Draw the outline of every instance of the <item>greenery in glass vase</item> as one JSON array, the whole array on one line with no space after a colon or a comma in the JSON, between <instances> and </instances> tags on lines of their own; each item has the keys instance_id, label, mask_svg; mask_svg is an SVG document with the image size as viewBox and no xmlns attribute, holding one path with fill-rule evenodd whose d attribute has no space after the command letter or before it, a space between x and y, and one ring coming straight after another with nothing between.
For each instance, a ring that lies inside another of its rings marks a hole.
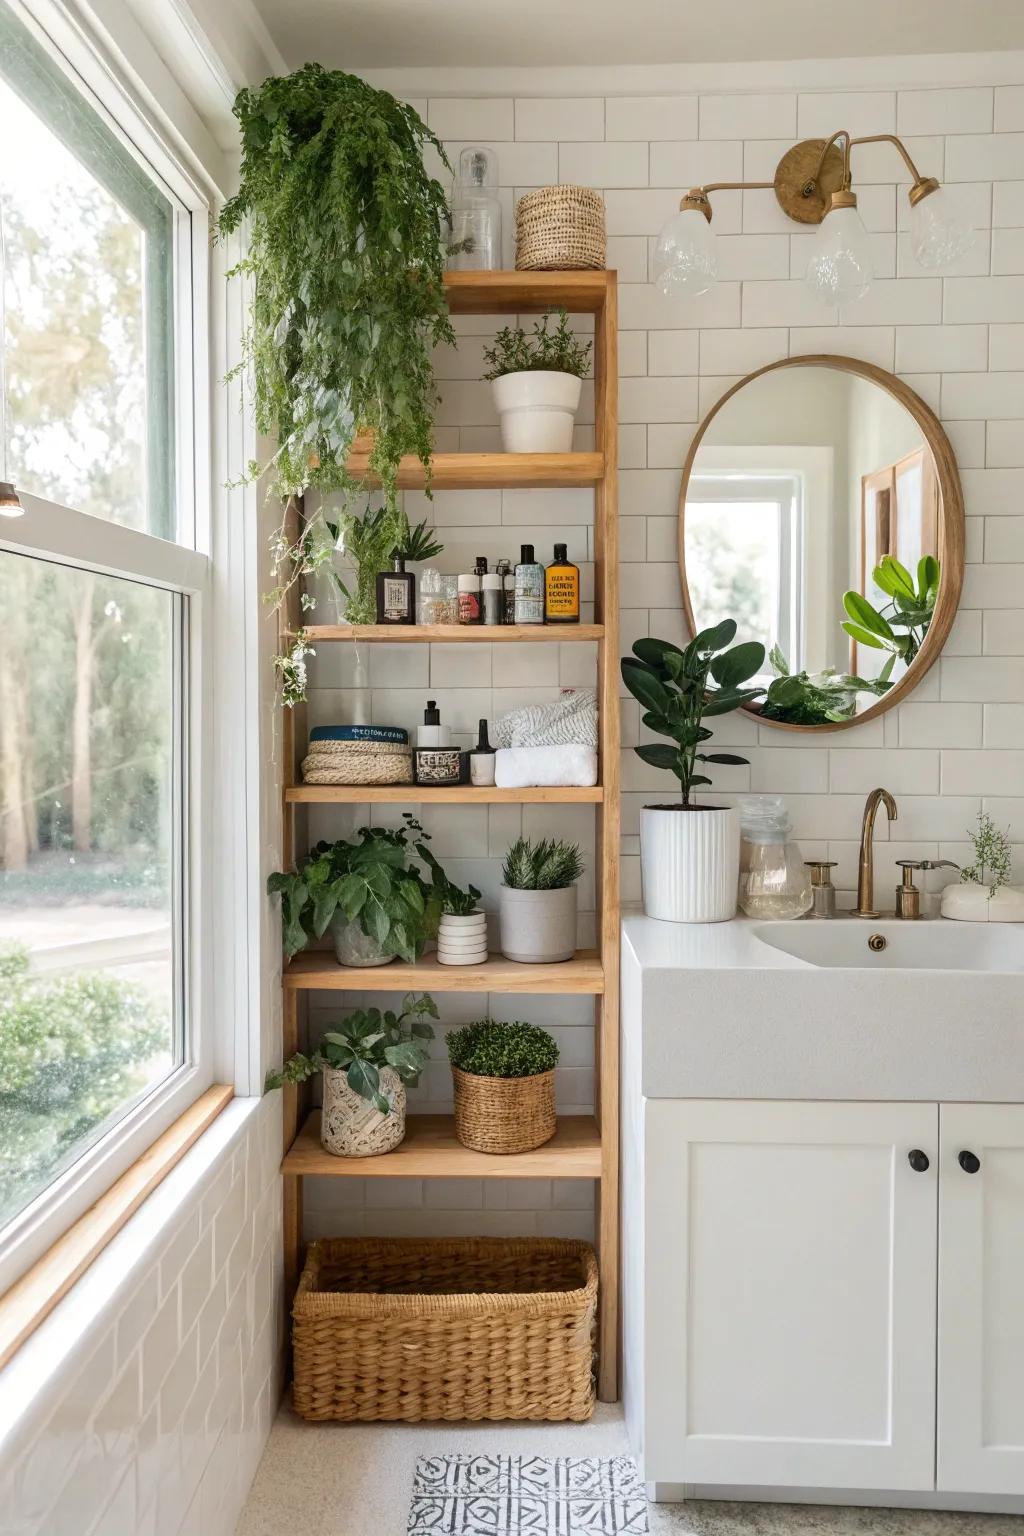
<instances>
[{"instance_id":1,"label":"greenery in glass vase","mask_svg":"<svg viewBox=\"0 0 1024 1536\"><path fill-rule=\"evenodd\" d=\"M509 889L532 890L562 889L572 885L582 876L584 866L578 845L544 838L535 842L521 837L510 846L506 854L502 871L503 884Z\"/></svg>"},{"instance_id":2,"label":"greenery in glass vase","mask_svg":"<svg viewBox=\"0 0 1024 1536\"><path fill-rule=\"evenodd\" d=\"M347 513L337 522L328 521L326 525L334 541L334 546L343 558L355 566L356 582L354 592L336 571L329 569L330 577L337 590L346 600L346 620L353 624L372 624L376 616L376 577L379 572L390 567L392 556L397 549L408 562L429 560L441 553L444 547L435 537L425 521L411 527L403 515L385 508L368 509L359 517Z\"/></svg>"},{"instance_id":3,"label":"greenery in glass vase","mask_svg":"<svg viewBox=\"0 0 1024 1536\"><path fill-rule=\"evenodd\" d=\"M267 1072L265 1092L290 1084L299 1084L324 1069L344 1071L349 1088L385 1115L391 1112L391 1104L380 1090L380 1070L391 1066L406 1085L415 1085L429 1056L424 1042L434 1039L434 1030L425 1018L438 1019L438 1007L429 995L406 994L399 1014L374 1008L352 1011L335 1029L325 1032L317 1049L310 1054L296 1053L277 1071Z\"/></svg>"},{"instance_id":4,"label":"greenery in glass vase","mask_svg":"<svg viewBox=\"0 0 1024 1536\"><path fill-rule=\"evenodd\" d=\"M406 812L403 828L360 828L357 841L320 842L296 872L276 872L268 878L268 893L281 895L284 949L289 958L315 938L321 938L337 915L359 924L364 934L374 940L386 955L412 962L420 957L428 939L436 936L441 909L440 895L412 860L412 853L426 858L425 841L428 837L420 823Z\"/></svg>"},{"instance_id":5,"label":"greenery in glass vase","mask_svg":"<svg viewBox=\"0 0 1024 1536\"><path fill-rule=\"evenodd\" d=\"M890 676L897 657L891 655L876 679L865 679L828 668L813 674L802 671L791 674L786 658L778 646L774 646L767 657L777 677L769 686L760 711L761 717L800 725L820 725L845 720L855 716L858 693L865 692L881 697L892 686Z\"/></svg>"},{"instance_id":6,"label":"greenery in glass vase","mask_svg":"<svg viewBox=\"0 0 1024 1536\"><path fill-rule=\"evenodd\" d=\"M649 765L668 770L680 780L682 807L691 808L693 788L713 782L697 770L697 763L745 765L749 760L734 753L706 753L697 749L714 734L700 722L705 718L723 714L761 696L765 690L740 686L760 671L766 658L763 644L751 641L732 646L737 627L731 619L698 633L683 650L667 641L650 638L635 642L632 656L621 659L621 674L626 687L643 706L642 722L648 729L672 739L674 745L642 744L633 749Z\"/></svg>"},{"instance_id":7,"label":"greenery in glass vase","mask_svg":"<svg viewBox=\"0 0 1024 1536\"><path fill-rule=\"evenodd\" d=\"M494 346L484 351L484 360L492 366L483 376L488 382L514 372L547 370L568 373L583 379L588 371L592 342L582 343L571 330L567 311L563 308L557 311L558 322L554 331L548 332L548 323L552 316L548 313L535 323L530 336L520 327L504 327L496 334Z\"/></svg>"},{"instance_id":8,"label":"greenery in glass vase","mask_svg":"<svg viewBox=\"0 0 1024 1536\"><path fill-rule=\"evenodd\" d=\"M396 494L400 457L413 454L429 468L436 396L431 357L434 345L454 342L443 282L448 208L445 190L423 167L424 150L432 146L447 165L442 145L411 106L351 75L309 63L293 73L240 92L233 107L241 129L241 187L220 212L217 231L222 239L247 225L248 252L231 274L249 277L252 295L242 365L252 376L255 427L278 443L270 464L271 494L283 500L305 492L362 494L346 465L356 430L374 434L367 467L380 481L384 497L385 553L404 544L410 530ZM292 584L330 564L334 547L320 511L295 542L281 528L272 548L279 583L269 597L277 605ZM254 479L265 467L253 463L249 472Z\"/></svg>"},{"instance_id":9,"label":"greenery in glass vase","mask_svg":"<svg viewBox=\"0 0 1024 1536\"><path fill-rule=\"evenodd\" d=\"M979 810L976 829L968 833L975 856L975 863L961 868L960 881L987 885L990 898L1009 881L1011 872L1011 847L1009 831L998 831L990 814Z\"/></svg>"},{"instance_id":10,"label":"greenery in glass vase","mask_svg":"<svg viewBox=\"0 0 1024 1536\"><path fill-rule=\"evenodd\" d=\"M454 1067L473 1075L507 1078L525 1078L553 1070L559 1058L559 1048L551 1035L540 1027L522 1021L500 1022L488 1018L472 1023L450 1033L447 1038L449 1060Z\"/></svg>"},{"instance_id":11,"label":"greenery in glass vase","mask_svg":"<svg viewBox=\"0 0 1024 1536\"><path fill-rule=\"evenodd\" d=\"M910 572L893 555L886 555L871 573L874 584L892 600L879 610L862 594L851 590L844 594L843 605L848 618L842 622L842 629L858 643L874 649L888 650L909 666L920 650L932 619L939 588L940 562L933 556L925 556L918 562L916 583Z\"/></svg>"}]
</instances>

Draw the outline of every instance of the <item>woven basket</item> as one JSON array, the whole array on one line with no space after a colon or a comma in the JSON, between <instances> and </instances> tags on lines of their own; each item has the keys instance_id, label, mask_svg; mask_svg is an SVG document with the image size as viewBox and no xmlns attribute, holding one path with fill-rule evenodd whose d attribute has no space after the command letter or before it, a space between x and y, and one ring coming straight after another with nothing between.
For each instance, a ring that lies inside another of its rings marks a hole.
<instances>
[{"instance_id":1,"label":"woven basket","mask_svg":"<svg viewBox=\"0 0 1024 1536\"><path fill-rule=\"evenodd\" d=\"M560 185L541 188L520 198L516 208L516 269L521 270L565 270L604 269L606 264L605 208L602 197L591 189L572 185Z\"/></svg>"},{"instance_id":2,"label":"woven basket","mask_svg":"<svg viewBox=\"0 0 1024 1536\"><path fill-rule=\"evenodd\" d=\"M385 1239L347 1238L312 1242L293 1305L294 1408L306 1420L380 1421L465 1420L587 1420L594 1405L593 1360L598 1270L593 1249L581 1241L558 1239Z\"/></svg>"},{"instance_id":3,"label":"woven basket","mask_svg":"<svg viewBox=\"0 0 1024 1536\"><path fill-rule=\"evenodd\" d=\"M500 1078L467 1073L453 1065L455 1132L462 1145L481 1152L499 1155L521 1153L543 1145L553 1137L556 1131L555 1080L554 1070L523 1078Z\"/></svg>"},{"instance_id":4,"label":"woven basket","mask_svg":"<svg viewBox=\"0 0 1024 1536\"><path fill-rule=\"evenodd\" d=\"M413 783L412 748L406 745L373 741L316 741L302 763L303 782L311 784L368 785L397 785Z\"/></svg>"}]
</instances>

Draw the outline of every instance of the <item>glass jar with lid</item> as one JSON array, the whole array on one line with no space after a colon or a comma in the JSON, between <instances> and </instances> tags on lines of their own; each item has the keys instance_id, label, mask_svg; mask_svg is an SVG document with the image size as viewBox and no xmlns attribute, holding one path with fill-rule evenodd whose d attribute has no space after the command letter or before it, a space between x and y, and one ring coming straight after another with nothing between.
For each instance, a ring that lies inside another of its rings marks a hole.
<instances>
[{"instance_id":1,"label":"glass jar with lid","mask_svg":"<svg viewBox=\"0 0 1024 1536\"><path fill-rule=\"evenodd\" d=\"M451 228L447 266L449 270L499 270L502 266L502 212L497 189L497 157L491 149L469 146L461 151L452 197Z\"/></svg>"},{"instance_id":2,"label":"glass jar with lid","mask_svg":"<svg viewBox=\"0 0 1024 1536\"><path fill-rule=\"evenodd\" d=\"M741 840L738 903L747 916L763 919L792 919L802 917L812 906L811 878L797 842L791 835L791 824L785 802L781 796L749 795L740 798Z\"/></svg>"}]
</instances>

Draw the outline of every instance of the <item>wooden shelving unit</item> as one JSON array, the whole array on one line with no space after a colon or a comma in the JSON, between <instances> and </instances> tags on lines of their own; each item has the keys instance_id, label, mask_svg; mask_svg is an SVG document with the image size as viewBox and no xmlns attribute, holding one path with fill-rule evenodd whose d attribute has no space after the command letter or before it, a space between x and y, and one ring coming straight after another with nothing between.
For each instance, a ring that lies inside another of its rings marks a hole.
<instances>
[{"instance_id":1,"label":"wooden shelving unit","mask_svg":"<svg viewBox=\"0 0 1024 1536\"><path fill-rule=\"evenodd\" d=\"M595 451L560 455L437 454L432 463L432 484L439 489L594 487L594 623L576 626L414 627L320 625L307 628L311 643L595 643L600 724L600 784L593 788L529 789L311 786L302 784L297 770L307 737L304 710L285 711L284 860L290 866L304 834L305 809L314 804L405 804L592 803L596 818L597 949L556 965L521 965L492 954L481 967L445 967L431 955L416 963L351 969L339 966L328 951L311 951L296 956L284 969L283 1049L286 1056L299 1048L302 1003L311 992L379 991L492 992L587 995L594 998L597 1089L594 1117L562 1117L554 1140L533 1152L502 1159L460 1147L450 1116L409 1116L405 1141L388 1156L357 1161L330 1157L319 1146L319 1113L306 1107L300 1089L285 1089L284 1222L285 1266L289 1297L298 1277L302 1254L302 1179L308 1176L353 1177L581 1178L595 1181L600 1272L599 1396L614 1401L618 1391L619 1201L619 725L618 659L617 348L617 287L615 273L448 273L445 287L454 314L523 314L559 307L594 315ZM425 473L417 460L401 468L400 486L422 488ZM352 458L350 468L366 477L366 459ZM289 625L301 625L297 594Z\"/></svg>"}]
</instances>

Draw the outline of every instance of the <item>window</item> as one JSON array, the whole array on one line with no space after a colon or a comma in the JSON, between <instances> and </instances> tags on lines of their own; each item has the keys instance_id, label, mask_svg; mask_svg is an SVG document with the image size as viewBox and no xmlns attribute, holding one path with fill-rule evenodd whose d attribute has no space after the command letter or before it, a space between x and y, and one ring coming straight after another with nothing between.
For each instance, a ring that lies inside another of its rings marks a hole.
<instances>
[{"instance_id":1,"label":"window","mask_svg":"<svg viewBox=\"0 0 1024 1536\"><path fill-rule=\"evenodd\" d=\"M195 472L183 447L192 443L193 320L191 310L193 249L206 246L200 209L190 208L0 0L0 105L7 143L19 146L0 161L0 479L16 483L25 515L0 519L0 1158L0 1289L26 1267L211 1083L210 1048L199 1027L198 960L205 794L200 770L209 704L200 658L207 633L208 559L193 548Z\"/></svg>"}]
</instances>

